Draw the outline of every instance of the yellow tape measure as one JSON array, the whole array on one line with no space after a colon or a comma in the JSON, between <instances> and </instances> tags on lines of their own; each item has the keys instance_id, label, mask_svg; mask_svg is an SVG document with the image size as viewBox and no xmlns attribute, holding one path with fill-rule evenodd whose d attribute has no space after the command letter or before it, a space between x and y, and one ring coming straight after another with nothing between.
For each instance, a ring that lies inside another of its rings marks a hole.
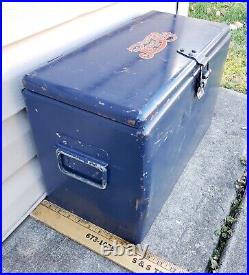
<instances>
[{"instance_id":1,"label":"yellow tape measure","mask_svg":"<svg viewBox=\"0 0 249 275\"><path fill-rule=\"evenodd\" d=\"M124 246L124 250L129 243L128 242L93 224L69 212L46 200L43 200L31 214L32 217L44 223L62 234L79 243L102 256L107 258L119 265L132 272L151 272L156 273L158 272L169 273L189 272L171 263L161 259L147 252L144 258L142 260L138 251L136 254L131 256L126 254L120 255L115 255L111 253L110 255L103 255L101 247L103 245L108 245L112 246L113 241Z\"/></svg>"}]
</instances>

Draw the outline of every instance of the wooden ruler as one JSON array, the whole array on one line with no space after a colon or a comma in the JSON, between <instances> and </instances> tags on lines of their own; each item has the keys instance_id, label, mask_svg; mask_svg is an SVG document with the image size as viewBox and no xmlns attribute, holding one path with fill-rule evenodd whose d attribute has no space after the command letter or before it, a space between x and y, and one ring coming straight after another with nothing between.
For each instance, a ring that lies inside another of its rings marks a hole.
<instances>
[{"instance_id":1,"label":"wooden ruler","mask_svg":"<svg viewBox=\"0 0 249 275\"><path fill-rule=\"evenodd\" d=\"M112 246L113 241L122 245L124 248L127 247L128 242L93 224L69 212L46 200L43 200L31 214L32 217L44 223L55 230L95 252L109 259L119 265L132 272L151 272L156 273L158 272L169 273L189 272L173 264L157 257L148 252L142 260L141 255L136 249L136 254L131 256L127 255L126 253L121 256L111 254L108 256L102 254L101 246L105 244Z\"/></svg>"}]
</instances>

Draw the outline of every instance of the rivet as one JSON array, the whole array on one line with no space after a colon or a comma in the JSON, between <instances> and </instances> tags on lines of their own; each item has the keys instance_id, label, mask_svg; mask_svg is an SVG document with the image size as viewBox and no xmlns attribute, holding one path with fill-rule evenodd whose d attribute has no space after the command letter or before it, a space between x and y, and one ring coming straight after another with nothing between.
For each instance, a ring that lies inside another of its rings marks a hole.
<instances>
[{"instance_id":1,"label":"rivet","mask_svg":"<svg viewBox=\"0 0 249 275\"><path fill-rule=\"evenodd\" d=\"M184 52L184 49L182 48L181 47L180 52Z\"/></svg>"},{"instance_id":2,"label":"rivet","mask_svg":"<svg viewBox=\"0 0 249 275\"><path fill-rule=\"evenodd\" d=\"M192 57L193 55L193 53L191 51L188 55Z\"/></svg>"},{"instance_id":3,"label":"rivet","mask_svg":"<svg viewBox=\"0 0 249 275\"><path fill-rule=\"evenodd\" d=\"M192 50L192 53L196 53L196 50Z\"/></svg>"}]
</instances>

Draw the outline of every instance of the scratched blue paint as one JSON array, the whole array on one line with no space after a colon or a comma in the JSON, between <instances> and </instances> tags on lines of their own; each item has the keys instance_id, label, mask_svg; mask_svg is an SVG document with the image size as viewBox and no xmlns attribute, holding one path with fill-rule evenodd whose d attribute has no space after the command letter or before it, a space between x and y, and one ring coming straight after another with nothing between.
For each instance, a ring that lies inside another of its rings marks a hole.
<instances>
[{"instance_id":1,"label":"scratched blue paint","mask_svg":"<svg viewBox=\"0 0 249 275\"><path fill-rule=\"evenodd\" d=\"M134 243L141 242L148 231L188 161L210 124L216 97L216 92L222 73L230 38L229 28L225 25L157 12L151 12L134 19L113 31L76 50L69 54L60 56L24 77L23 81L25 89L23 91L49 198L53 202L102 227ZM172 32L178 37L175 41L168 43L167 47L150 59L141 59L137 53L128 51L129 46L143 39L152 32ZM200 55L207 55L212 72L208 81L204 96L199 100L196 96L199 68L195 61L176 52L181 48L197 51ZM58 162L58 149L66 152ZM90 183L96 183L97 187Z\"/></svg>"}]
</instances>

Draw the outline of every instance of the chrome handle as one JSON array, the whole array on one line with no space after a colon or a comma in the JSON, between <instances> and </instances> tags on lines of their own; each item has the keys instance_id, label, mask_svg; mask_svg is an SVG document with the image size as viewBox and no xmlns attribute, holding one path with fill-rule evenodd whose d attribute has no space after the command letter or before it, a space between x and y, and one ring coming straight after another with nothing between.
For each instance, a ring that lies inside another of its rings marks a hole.
<instances>
[{"instance_id":1,"label":"chrome handle","mask_svg":"<svg viewBox=\"0 0 249 275\"><path fill-rule=\"evenodd\" d=\"M56 153L59 168L62 173L72 178L91 186L100 189L106 189L107 185L107 170L108 164L102 161L97 160L83 153L76 152L72 150L65 148L57 148Z\"/></svg>"}]
</instances>

